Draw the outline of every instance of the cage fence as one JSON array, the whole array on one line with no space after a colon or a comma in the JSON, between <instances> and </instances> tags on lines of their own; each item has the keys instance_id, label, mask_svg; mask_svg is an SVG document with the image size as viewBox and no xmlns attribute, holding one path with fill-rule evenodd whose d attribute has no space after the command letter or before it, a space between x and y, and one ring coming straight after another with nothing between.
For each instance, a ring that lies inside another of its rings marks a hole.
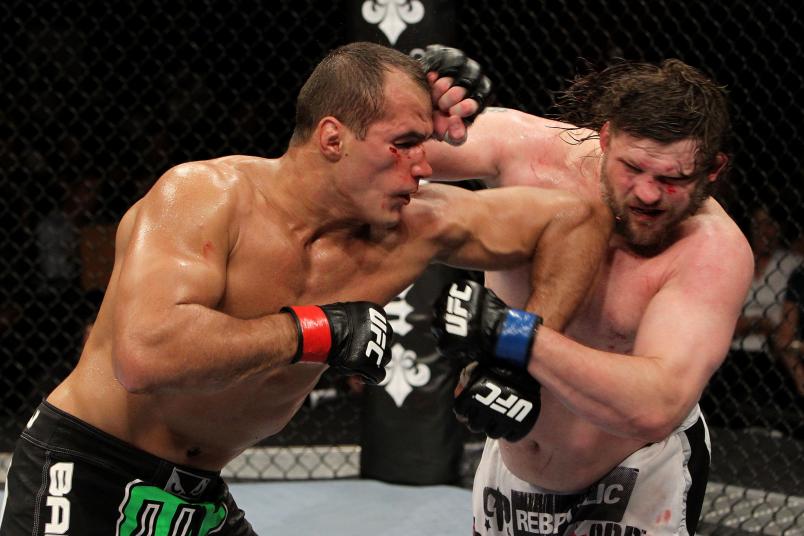
<instances>
[{"instance_id":1,"label":"cage fence","mask_svg":"<svg viewBox=\"0 0 804 536\"><path fill-rule=\"evenodd\" d=\"M0 116L0 278L0 451L11 452L17 435L39 401L71 370L99 305L111 267L115 226L127 207L173 164L234 153L279 156L286 146L293 125L295 94L317 61L332 47L347 41L345 3L293 2L71 2L10 0L0 18L6 30L0 36L0 74L3 104ZM652 62L675 56L704 70L727 88L731 99L735 134L731 172L717 196L758 248L775 252L745 306L756 309L768 292L776 305L760 307L753 323L769 322L776 330L789 276L800 265L804 242L802 214L802 134L802 24L799 1L633 1L477 1L456 9L457 45L479 60L495 83L494 104L549 115L554 96L584 65L603 66L619 57ZM804 404L772 335L759 343L737 335L728 360L713 378L701 402L711 426L712 468L702 523L703 533L804 534ZM224 473L233 480L348 478L359 476L362 400L330 377L311 396L286 429L232 462ZM467 434L461 481L468 486L479 455L479 438ZM761 233L759 218L772 222L770 232Z\"/></svg>"}]
</instances>

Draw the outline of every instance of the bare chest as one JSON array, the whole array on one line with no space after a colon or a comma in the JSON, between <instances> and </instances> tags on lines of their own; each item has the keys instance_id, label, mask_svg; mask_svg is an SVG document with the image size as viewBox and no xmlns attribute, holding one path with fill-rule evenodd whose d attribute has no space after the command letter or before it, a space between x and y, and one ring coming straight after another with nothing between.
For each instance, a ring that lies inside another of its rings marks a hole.
<instances>
[{"instance_id":1,"label":"bare chest","mask_svg":"<svg viewBox=\"0 0 804 536\"><path fill-rule=\"evenodd\" d=\"M587 345L603 350L626 354L631 353L641 320L649 303L661 286L666 270L661 258L646 259L633 256L620 250L614 250L602 266L587 298L566 330L567 335Z\"/></svg>"},{"instance_id":2,"label":"bare chest","mask_svg":"<svg viewBox=\"0 0 804 536\"><path fill-rule=\"evenodd\" d=\"M661 257L648 259L633 256L618 249L612 249L600 269L584 301L565 330L566 334L578 342L598 349L627 354L631 353L640 322L649 303L661 286L666 270L666 263ZM527 270L492 273L488 278L489 286L498 290L505 301L519 307L523 306L530 293L529 275Z\"/></svg>"}]
</instances>

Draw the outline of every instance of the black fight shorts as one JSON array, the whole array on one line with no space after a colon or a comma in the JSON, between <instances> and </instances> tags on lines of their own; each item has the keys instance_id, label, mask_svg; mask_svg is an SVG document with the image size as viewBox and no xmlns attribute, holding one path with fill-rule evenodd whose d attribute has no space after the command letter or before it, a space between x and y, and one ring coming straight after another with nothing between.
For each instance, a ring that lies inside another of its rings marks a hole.
<instances>
[{"instance_id":1,"label":"black fight shorts","mask_svg":"<svg viewBox=\"0 0 804 536\"><path fill-rule=\"evenodd\" d=\"M172 535L197 536L244 536L255 535L219 474L173 464L129 445L48 404L44 401L31 418L17 443L6 480L5 503L0 519L0 536L49 536L53 535L90 536L141 536Z\"/></svg>"}]
</instances>

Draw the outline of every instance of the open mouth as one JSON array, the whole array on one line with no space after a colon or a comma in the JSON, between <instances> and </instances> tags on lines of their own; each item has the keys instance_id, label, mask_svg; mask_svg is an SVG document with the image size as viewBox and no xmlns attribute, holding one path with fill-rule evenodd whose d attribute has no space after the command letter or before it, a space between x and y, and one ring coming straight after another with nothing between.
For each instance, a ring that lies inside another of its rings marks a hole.
<instances>
[{"instance_id":1,"label":"open mouth","mask_svg":"<svg viewBox=\"0 0 804 536\"><path fill-rule=\"evenodd\" d=\"M633 214L639 217L646 219L655 219L664 214L664 210L638 207L632 207L634 206L628 208Z\"/></svg>"}]
</instances>

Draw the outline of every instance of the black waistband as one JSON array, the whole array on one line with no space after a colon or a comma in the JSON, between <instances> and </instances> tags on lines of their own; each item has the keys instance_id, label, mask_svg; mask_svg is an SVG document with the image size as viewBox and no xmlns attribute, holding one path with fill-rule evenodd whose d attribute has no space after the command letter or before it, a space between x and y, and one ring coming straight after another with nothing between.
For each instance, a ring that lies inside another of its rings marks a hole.
<instances>
[{"instance_id":1,"label":"black waistband","mask_svg":"<svg viewBox=\"0 0 804 536\"><path fill-rule=\"evenodd\" d=\"M21 434L22 438L47 449L68 454L105 467L128 478L137 478L187 499L208 500L215 499L221 491L221 480L218 473L175 464L137 448L43 401L38 408Z\"/></svg>"}]
</instances>

